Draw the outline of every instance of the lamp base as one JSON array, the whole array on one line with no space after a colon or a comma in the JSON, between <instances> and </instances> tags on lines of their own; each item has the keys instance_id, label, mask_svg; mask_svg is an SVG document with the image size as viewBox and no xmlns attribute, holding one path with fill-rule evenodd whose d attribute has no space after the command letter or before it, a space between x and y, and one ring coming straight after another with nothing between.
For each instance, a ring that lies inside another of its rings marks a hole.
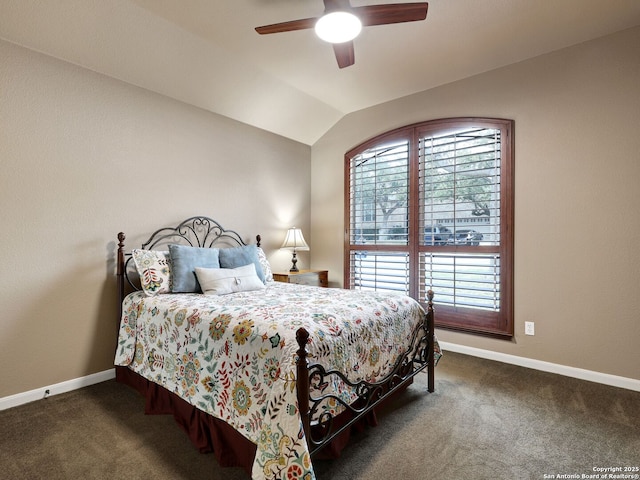
<instances>
[{"instance_id":1,"label":"lamp base","mask_svg":"<svg viewBox=\"0 0 640 480\"><path fill-rule=\"evenodd\" d=\"M293 253L292 260L292 266L290 270L288 271L293 272L299 272L299 270L297 266L297 258L295 250Z\"/></svg>"}]
</instances>

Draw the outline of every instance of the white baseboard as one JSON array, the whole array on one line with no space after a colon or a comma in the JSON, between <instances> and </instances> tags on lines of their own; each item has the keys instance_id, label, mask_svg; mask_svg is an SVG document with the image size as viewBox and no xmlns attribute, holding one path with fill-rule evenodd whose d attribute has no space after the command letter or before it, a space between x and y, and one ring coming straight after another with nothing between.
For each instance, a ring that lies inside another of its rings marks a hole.
<instances>
[{"instance_id":1,"label":"white baseboard","mask_svg":"<svg viewBox=\"0 0 640 480\"><path fill-rule=\"evenodd\" d=\"M640 380L597 372L533 359L471 347L440 341L439 343L444 351L448 350L454 352L501 362L561 375L635 391L640 391Z\"/></svg>"},{"instance_id":2,"label":"white baseboard","mask_svg":"<svg viewBox=\"0 0 640 480\"><path fill-rule=\"evenodd\" d=\"M115 378L115 369L111 369L106 371L100 372L83 377L36 389L6 397L0 398L0 410L6 409L67 392Z\"/></svg>"},{"instance_id":3,"label":"white baseboard","mask_svg":"<svg viewBox=\"0 0 640 480\"><path fill-rule=\"evenodd\" d=\"M528 358L440 341L440 345L445 352L450 351L538 370L548 372L635 391L640 391L640 380L591 371ZM40 388L6 397L0 398L0 410L17 406L105 381L115 378L115 368L83 377Z\"/></svg>"}]
</instances>

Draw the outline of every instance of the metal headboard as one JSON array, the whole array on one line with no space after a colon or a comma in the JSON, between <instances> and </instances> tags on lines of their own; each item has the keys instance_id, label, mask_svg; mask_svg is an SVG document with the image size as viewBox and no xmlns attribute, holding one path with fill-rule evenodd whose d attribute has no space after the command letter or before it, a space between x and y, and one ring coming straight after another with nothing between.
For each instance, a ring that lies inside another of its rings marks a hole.
<instances>
[{"instance_id":1,"label":"metal headboard","mask_svg":"<svg viewBox=\"0 0 640 480\"><path fill-rule=\"evenodd\" d=\"M157 250L170 244L178 244L204 248L231 246L243 246L248 245L236 231L223 228L217 221L205 216L195 216L187 219L174 227L163 227L152 233L148 240L141 245L140 249L151 250ZM132 264L132 257L131 252L125 252L124 247L125 234L121 231L118 235L117 270L119 301L121 306L125 295L125 283L134 290L141 290L135 269ZM261 236L256 235L257 246L260 246Z\"/></svg>"}]
</instances>

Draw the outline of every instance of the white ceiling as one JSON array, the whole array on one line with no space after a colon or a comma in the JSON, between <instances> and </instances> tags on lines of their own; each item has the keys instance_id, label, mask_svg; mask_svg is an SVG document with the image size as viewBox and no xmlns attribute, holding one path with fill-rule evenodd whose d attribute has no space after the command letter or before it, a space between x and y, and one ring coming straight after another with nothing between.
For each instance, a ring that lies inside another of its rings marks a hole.
<instances>
[{"instance_id":1,"label":"white ceiling","mask_svg":"<svg viewBox=\"0 0 640 480\"><path fill-rule=\"evenodd\" d=\"M0 0L0 37L90 69L310 145L348 113L431 88L640 24L640 0L431 0L426 21L365 28L355 42L355 65L339 70L331 46L317 39L311 30L260 36L253 30L256 26L321 15L324 7L320 0ZM351 0L353 6L403 2L396 0Z\"/></svg>"}]
</instances>

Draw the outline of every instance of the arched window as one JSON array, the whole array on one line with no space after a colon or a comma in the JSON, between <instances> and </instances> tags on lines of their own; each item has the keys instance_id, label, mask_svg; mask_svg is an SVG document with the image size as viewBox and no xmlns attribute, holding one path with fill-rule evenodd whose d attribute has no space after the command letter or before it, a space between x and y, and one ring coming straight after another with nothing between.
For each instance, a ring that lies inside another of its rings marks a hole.
<instances>
[{"instance_id":1,"label":"arched window","mask_svg":"<svg viewBox=\"0 0 640 480\"><path fill-rule=\"evenodd\" d=\"M513 179L514 151L514 121L488 118L455 118L431 121L400 128L367 141L345 154L345 223L347 230L345 245L345 287L353 289L392 290L408 294L424 303L428 289L434 290L437 310L437 326L504 337L513 337L513 242L514 204Z\"/></svg>"}]
</instances>

